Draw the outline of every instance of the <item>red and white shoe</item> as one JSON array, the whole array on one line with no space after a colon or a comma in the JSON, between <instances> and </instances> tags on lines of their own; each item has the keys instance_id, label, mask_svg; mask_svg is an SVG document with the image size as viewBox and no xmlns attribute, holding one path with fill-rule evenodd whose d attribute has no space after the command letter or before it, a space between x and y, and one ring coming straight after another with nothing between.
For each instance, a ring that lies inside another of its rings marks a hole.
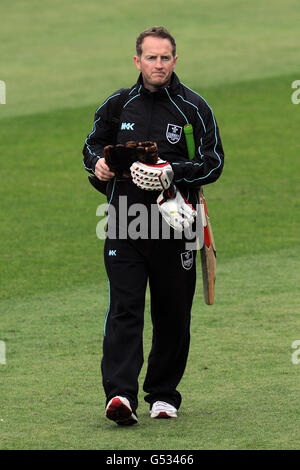
<instances>
[{"instance_id":1,"label":"red and white shoe","mask_svg":"<svg viewBox=\"0 0 300 470\"><path fill-rule=\"evenodd\" d=\"M138 420L135 414L133 413L128 399L124 397L120 396L116 396L111 399L107 405L106 410L106 417L111 420L116 422L119 425L130 425L137 424Z\"/></svg>"},{"instance_id":2,"label":"red and white shoe","mask_svg":"<svg viewBox=\"0 0 300 470\"><path fill-rule=\"evenodd\" d=\"M152 407L150 411L150 417L153 418L164 419L173 418L177 418L177 409L172 405L168 403L161 401L156 401L152 406Z\"/></svg>"}]
</instances>

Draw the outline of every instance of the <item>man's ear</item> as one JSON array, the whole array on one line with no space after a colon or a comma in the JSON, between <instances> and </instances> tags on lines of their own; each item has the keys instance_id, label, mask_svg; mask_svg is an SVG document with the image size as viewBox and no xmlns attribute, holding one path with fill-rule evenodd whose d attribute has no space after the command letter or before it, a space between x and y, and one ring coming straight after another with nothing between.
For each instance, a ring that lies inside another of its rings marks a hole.
<instances>
[{"instance_id":1,"label":"man's ear","mask_svg":"<svg viewBox=\"0 0 300 470\"><path fill-rule=\"evenodd\" d=\"M134 58L133 56L134 62L136 66L136 68L140 71L141 71L140 58L139 56L134 56Z\"/></svg>"}]
</instances>

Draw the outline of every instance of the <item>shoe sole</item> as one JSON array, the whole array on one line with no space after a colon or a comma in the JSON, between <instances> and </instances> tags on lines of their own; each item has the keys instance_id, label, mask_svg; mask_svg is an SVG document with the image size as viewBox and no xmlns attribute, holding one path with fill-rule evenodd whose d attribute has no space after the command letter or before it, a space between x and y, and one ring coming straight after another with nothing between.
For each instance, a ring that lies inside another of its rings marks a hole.
<instances>
[{"instance_id":1,"label":"shoe sole","mask_svg":"<svg viewBox=\"0 0 300 470\"><path fill-rule=\"evenodd\" d=\"M106 417L111 420L117 423L118 425L122 425L126 426L130 425L137 424L137 420L136 416L132 413L132 410L125 405L119 398L114 398L110 404L106 411Z\"/></svg>"},{"instance_id":2,"label":"shoe sole","mask_svg":"<svg viewBox=\"0 0 300 470\"><path fill-rule=\"evenodd\" d=\"M157 419L168 419L177 418L177 416L172 416L168 414L165 412L161 412L156 416L151 416L152 418Z\"/></svg>"}]
</instances>

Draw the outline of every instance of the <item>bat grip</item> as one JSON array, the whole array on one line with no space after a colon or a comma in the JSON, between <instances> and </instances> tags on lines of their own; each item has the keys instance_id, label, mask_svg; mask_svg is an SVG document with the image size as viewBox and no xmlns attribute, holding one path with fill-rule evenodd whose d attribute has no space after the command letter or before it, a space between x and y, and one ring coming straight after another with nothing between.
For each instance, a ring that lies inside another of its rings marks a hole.
<instances>
[{"instance_id":1,"label":"bat grip","mask_svg":"<svg viewBox=\"0 0 300 470\"><path fill-rule=\"evenodd\" d=\"M193 128L192 124L189 124L189 123L184 126L184 131L185 137L188 153L189 158L191 159L195 157L195 145L193 132Z\"/></svg>"}]
</instances>

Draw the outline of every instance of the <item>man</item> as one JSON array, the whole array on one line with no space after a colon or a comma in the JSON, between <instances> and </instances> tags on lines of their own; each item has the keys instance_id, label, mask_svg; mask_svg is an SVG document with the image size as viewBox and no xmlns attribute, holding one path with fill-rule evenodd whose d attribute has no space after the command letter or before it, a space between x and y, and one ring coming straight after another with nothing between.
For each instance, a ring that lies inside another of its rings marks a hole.
<instances>
[{"instance_id":1,"label":"man","mask_svg":"<svg viewBox=\"0 0 300 470\"><path fill-rule=\"evenodd\" d=\"M197 187L216 181L223 169L224 155L217 125L212 110L203 98L180 82L174 71L177 60L175 40L164 27L152 27L142 32L137 39L134 63L140 74L136 84L128 91L128 95L122 108L116 141L121 144L131 141L151 141L157 144L164 181L155 177L155 164L152 171L155 190L143 186L144 182L136 176L141 168L139 164L131 166L131 174L124 174L119 178L109 169L103 156L105 145L117 143L111 141L113 108L120 95L120 90L112 94L96 111L93 129L86 140L83 152L85 168L103 183L107 183L106 191L109 204L114 210L107 221L120 228L122 215L121 196L126 196L128 206L139 202L149 209L148 232L150 236L133 239L129 237L107 237L104 250L105 263L110 285L110 301L106 318L103 345L102 371L103 385L106 395L106 416L120 425L129 425L137 423L138 390L138 378L143 362L143 325L146 287L149 281L153 330L152 346L143 388L146 393L145 400L150 404L150 418L176 418L181 402L181 395L177 389L184 372L188 355L190 336L190 318L196 279L195 251L186 249L186 237L177 238L172 232L170 238L151 237L151 207L156 206L157 198L165 188L173 184L195 208L197 203ZM182 127L188 122L193 124L195 139L196 154L194 159L189 160Z\"/></svg>"}]
</instances>

